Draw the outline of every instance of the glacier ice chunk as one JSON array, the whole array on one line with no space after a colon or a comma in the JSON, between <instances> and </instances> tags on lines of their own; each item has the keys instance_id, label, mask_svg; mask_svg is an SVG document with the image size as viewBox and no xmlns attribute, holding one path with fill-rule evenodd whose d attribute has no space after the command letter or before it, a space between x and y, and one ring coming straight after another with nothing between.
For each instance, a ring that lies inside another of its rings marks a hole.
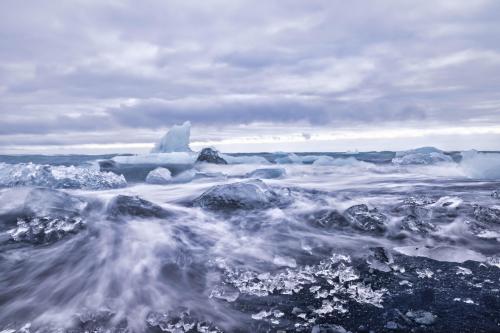
<instances>
[{"instance_id":1,"label":"glacier ice chunk","mask_svg":"<svg viewBox=\"0 0 500 333\"><path fill-rule=\"evenodd\" d=\"M190 134L191 124L188 120L181 125L174 125L160 140L151 151L151 153L159 153L182 152L192 152L189 146L190 140Z\"/></svg>"},{"instance_id":2,"label":"glacier ice chunk","mask_svg":"<svg viewBox=\"0 0 500 333\"><path fill-rule=\"evenodd\" d=\"M105 189L126 187L127 183L123 175L117 175L111 172L102 172L93 168L89 168L70 166L54 166L28 163L14 164L10 164L0 163L0 187L31 186L39 186L53 188L82 189Z\"/></svg>"},{"instance_id":3,"label":"glacier ice chunk","mask_svg":"<svg viewBox=\"0 0 500 333\"><path fill-rule=\"evenodd\" d=\"M159 167L149 172L146 178L146 183L153 184L167 184L171 182L172 177L170 171L165 168Z\"/></svg>"},{"instance_id":4,"label":"glacier ice chunk","mask_svg":"<svg viewBox=\"0 0 500 333\"><path fill-rule=\"evenodd\" d=\"M484 179L500 179L500 154L496 153L481 153L474 150L461 152L462 159L460 163L461 168L467 176L471 178Z\"/></svg>"}]
</instances>

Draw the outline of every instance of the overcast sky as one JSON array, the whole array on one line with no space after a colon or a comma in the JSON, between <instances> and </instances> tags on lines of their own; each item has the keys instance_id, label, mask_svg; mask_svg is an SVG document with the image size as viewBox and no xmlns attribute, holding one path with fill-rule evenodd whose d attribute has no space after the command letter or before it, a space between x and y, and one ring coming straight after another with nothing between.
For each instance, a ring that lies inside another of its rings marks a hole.
<instances>
[{"instance_id":1,"label":"overcast sky","mask_svg":"<svg viewBox=\"0 0 500 333\"><path fill-rule=\"evenodd\" d=\"M63 153L144 152L173 124L191 120L193 148L211 145L225 151L325 151L401 149L430 144L445 149L500 149L500 0L367 1L293 1L187 1L121 1L91 0L69 1L34 1L2 0L0 7L0 153Z\"/></svg>"}]
</instances>

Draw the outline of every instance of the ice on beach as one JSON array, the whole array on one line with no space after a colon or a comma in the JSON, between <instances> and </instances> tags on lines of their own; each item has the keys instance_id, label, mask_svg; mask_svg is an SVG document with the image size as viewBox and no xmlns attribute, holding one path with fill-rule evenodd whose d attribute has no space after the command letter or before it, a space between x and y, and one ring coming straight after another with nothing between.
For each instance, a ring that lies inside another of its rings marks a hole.
<instances>
[{"instance_id":1,"label":"ice on beach","mask_svg":"<svg viewBox=\"0 0 500 333\"><path fill-rule=\"evenodd\" d=\"M436 148L432 147L421 147L423 148L412 149L414 150L403 151L397 152L395 156L392 160L392 164L403 165L429 165L446 162L453 162L453 159L442 151Z\"/></svg>"},{"instance_id":2,"label":"ice on beach","mask_svg":"<svg viewBox=\"0 0 500 333\"><path fill-rule=\"evenodd\" d=\"M151 153L160 153L183 152L192 152L189 146L190 140L190 134L191 124L188 120L181 125L174 125L161 139L155 146L151 151Z\"/></svg>"},{"instance_id":3,"label":"ice on beach","mask_svg":"<svg viewBox=\"0 0 500 333\"><path fill-rule=\"evenodd\" d=\"M170 183L172 178L171 174L169 170L165 168L159 167L149 172L146 178L146 183L153 184L166 184Z\"/></svg>"},{"instance_id":4,"label":"ice on beach","mask_svg":"<svg viewBox=\"0 0 500 333\"><path fill-rule=\"evenodd\" d=\"M40 186L52 188L85 189L92 189L94 190L101 189L120 188L128 185L123 175L118 175L111 172L104 172L91 168L68 166L54 166L28 163L14 164L10 164L0 163L0 187L29 186Z\"/></svg>"}]
</instances>

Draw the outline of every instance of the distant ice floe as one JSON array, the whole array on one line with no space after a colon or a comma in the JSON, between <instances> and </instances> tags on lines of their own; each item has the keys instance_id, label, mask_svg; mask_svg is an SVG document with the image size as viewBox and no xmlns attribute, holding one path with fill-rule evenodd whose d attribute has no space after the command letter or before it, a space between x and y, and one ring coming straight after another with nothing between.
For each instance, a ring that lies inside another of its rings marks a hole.
<instances>
[{"instance_id":1,"label":"distant ice floe","mask_svg":"<svg viewBox=\"0 0 500 333\"><path fill-rule=\"evenodd\" d=\"M102 172L93 168L89 168L70 166L53 166L28 163L16 164L10 164L0 163L0 187L29 186L40 186L52 188L83 189L90 189L95 190L102 189L119 188L127 186L126 179L121 175L117 175L111 172Z\"/></svg>"},{"instance_id":2,"label":"distant ice floe","mask_svg":"<svg viewBox=\"0 0 500 333\"><path fill-rule=\"evenodd\" d=\"M160 153L183 152L192 152L189 146L190 140L190 134L191 124L188 120L181 125L174 125L161 139L155 146L151 151L151 153Z\"/></svg>"},{"instance_id":3,"label":"distant ice floe","mask_svg":"<svg viewBox=\"0 0 500 333\"><path fill-rule=\"evenodd\" d=\"M194 164L197 158L198 154L193 152L172 152L170 153L156 153L146 154L127 156L115 156L112 160L118 163L123 164L156 164L160 165L171 164L183 164L185 165Z\"/></svg>"},{"instance_id":4,"label":"distant ice floe","mask_svg":"<svg viewBox=\"0 0 500 333\"><path fill-rule=\"evenodd\" d=\"M223 159L229 164L272 164L267 159L261 156L253 155L247 155L233 156L225 154L220 154Z\"/></svg>"},{"instance_id":5,"label":"distant ice floe","mask_svg":"<svg viewBox=\"0 0 500 333\"><path fill-rule=\"evenodd\" d=\"M453 162L453 159L442 151L436 148L432 147L424 147L411 150L396 152L396 156L392 159L392 163L398 165L431 165L439 163L448 162L448 163Z\"/></svg>"},{"instance_id":6,"label":"distant ice floe","mask_svg":"<svg viewBox=\"0 0 500 333\"><path fill-rule=\"evenodd\" d=\"M466 175L471 178L484 179L500 179L500 154L496 153L481 153L474 150L461 152L462 158L460 166Z\"/></svg>"}]
</instances>

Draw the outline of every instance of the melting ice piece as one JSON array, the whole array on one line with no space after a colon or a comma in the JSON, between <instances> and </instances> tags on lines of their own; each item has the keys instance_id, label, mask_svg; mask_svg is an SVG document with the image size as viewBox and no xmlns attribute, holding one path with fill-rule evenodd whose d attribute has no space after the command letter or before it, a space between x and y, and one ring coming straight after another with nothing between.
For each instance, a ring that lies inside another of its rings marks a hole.
<instances>
[{"instance_id":1,"label":"melting ice piece","mask_svg":"<svg viewBox=\"0 0 500 333\"><path fill-rule=\"evenodd\" d=\"M360 205L356 205L349 208L344 212L344 216L345 216L352 226L360 230L368 232L374 232L381 233L386 230L385 222L387 221L387 217L381 213L375 208L370 210L364 203Z\"/></svg>"},{"instance_id":2,"label":"melting ice piece","mask_svg":"<svg viewBox=\"0 0 500 333\"><path fill-rule=\"evenodd\" d=\"M274 204L278 199L277 194L273 191L263 182L259 180L251 180L251 181L232 183L233 184L218 185L211 188L205 192L199 197L195 199L194 204L201 207L209 209L249 209L268 208L274 206Z\"/></svg>"},{"instance_id":3,"label":"melting ice piece","mask_svg":"<svg viewBox=\"0 0 500 333\"><path fill-rule=\"evenodd\" d=\"M408 246L403 247L395 247L394 250L402 254L409 256L425 257L431 259L439 261L462 263L468 260L482 262L486 260L485 256L479 253L469 249L465 249L461 247L447 246L440 246L432 248L424 247Z\"/></svg>"},{"instance_id":4,"label":"melting ice piece","mask_svg":"<svg viewBox=\"0 0 500 333\"><path fill-rule=\"evenodd\" d=\"M273 260L273 263L278 266L282 266L294 268L297 267L297 264L295 259L290 257L279 256L275 256Z\"/></svg>"},{"instance_id":5,"label":"melting ice piece","mask_svg":"<svg viewBox=\"0 0 500 333\"><path fill-rule=\"evenodd\" d=\"M421 165L428 165L440 163L445 162L453 162L453 159L449 156L443 153L443 151L433 147L421 147L423 148L412 149L414 150L403 151L397 152L395 158L393 158L392 163L400 165L410 165L414 164Z\"/></svg>"},{"instance_id":6,"label":"melting ice piece","mask_svg":"<svg viewBox=\"0 0 500 333\"><path fill-rule=\"evenodd\" d=\"M239 297L240 293L234 287L226 286L216 286L212 291L209 297L212 298L222 299L228 302L233 302Z\"/></svg>"},{"instance_id":7,"label":"melting ice piece","mask_svg":"<svg viewBox=\"0 0 500 333\"><path fill-rule=\"evenodd\" d=\"M285 177L286 173L285 169L281 168L260 168L262 169L257 169L251 172L246 174L246 177L250 178L269 179L280 178Z\"/></svg>"},{"instance_id":8,"label":"melting ice piece","mask_svg":"<svg viewBox=\"0 0 500 333\"><path fill-rule=\"evenodd\" d=\"M189 146L190 138L190 134L191 124L188 120L181 125L174 125L161 139L155 146L151 151L151 153L159 153L182 152L192 152Z\"/></svg>"},{"instance_id":9,"label":"melting ice piece","mask_svg":"<svg viewBox=\"0 0 500 333\"><path fill-rule=\"evenodd\" d=\"M145 218L149 217L164 218L168 217L173 214L160 206L136 196L118 195L110 201L108 205L107 212L111 217L116 218L127 216L131 216Z\"/></svg>"},{"instance_id":10,"label":"melting ice piece","mask_svg":"<svg viewBox=\"0 0 500 333\"><path fill-rule=\"evenodd\" d=\"M146 183L153 184L166 184L170 183L172 178L171 174L169 170L165 168L159 167L149 172L146 178Z\"/></svg>"},{"instance_id":11,"label":"melting ice piece","mask_svg":"<svg viewBox=\"0 0 500 333\"><path fill-rule=\"evenodd\" d=\"M429 325L433 324L436 319L436 316L429 312L421 310L418 310L414 311L407 311L406 316L410 318L415 322L418 324L425 325Z\"/></svg>"},{"instance_id":12,"label":"melting ice piece","mask_svg":"<svg viewBox=\"0 0 500 333\"><path fill-rule=\"evenodd\" d=\"M42 244L51 243L63 238L67 235L77 233L79 230L84 228L84 223L82 219L78 217L70 218L71 217L59 218L38 217L29 220L19 219L17 228L8 231L13 241L18 242L23 242L35 244Z\"/></svg>"}]
</instances>

